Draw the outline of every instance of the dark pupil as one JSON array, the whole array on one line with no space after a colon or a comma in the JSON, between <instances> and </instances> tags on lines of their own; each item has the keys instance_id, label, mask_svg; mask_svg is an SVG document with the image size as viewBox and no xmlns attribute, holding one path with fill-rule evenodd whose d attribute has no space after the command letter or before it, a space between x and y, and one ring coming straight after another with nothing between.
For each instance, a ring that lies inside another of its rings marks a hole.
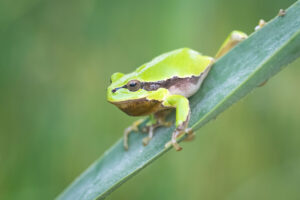
<instances>
[{"instance_id":1,"label":"dark pupil","mask_svg":"<svg viewBox=\"0 0 300 200\"><path fill-rule=\"evenodd\" d=\"M135 82L131 83L128 85L131 87L135 87L137 83Z\"/></svg>"}]
</instances>

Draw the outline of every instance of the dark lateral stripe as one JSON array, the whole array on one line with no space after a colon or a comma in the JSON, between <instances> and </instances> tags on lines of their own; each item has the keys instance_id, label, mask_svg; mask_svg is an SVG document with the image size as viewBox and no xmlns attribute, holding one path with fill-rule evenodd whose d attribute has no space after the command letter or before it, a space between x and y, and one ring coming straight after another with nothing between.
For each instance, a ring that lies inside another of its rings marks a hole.
<instances>
[{"instance_id":1,"label":"dark lateral stripe","mask_svg":"<svg viewBox=\"0 0 300 200\"><path fill-rule=\"evenodd\" d=\"M154 91L159 89L160 88L165 88L167 89L176 84L177 85L184 84L187 82L194 83L192 84L197 84L198 80L199 80L203 73L202 73L198 76L194 76L183 78L182 78L176 76L172 78L166 80L154 82L142 82L141 85L141 89L143 89L149 91Z\"/></svg>"},{"instance_id":2,"label":"dark lateral stripe","mask_svg":"<svg viewBox=\"0 0 300 200\"><path fill-rule=\"evenodd\" d=\"M192 84L197 84L199 79L201 78L204 73L202 73L198 76L194 76L183 78L178 77L176 76L169 79L160 81L152 82L141 82L141 89L148 91L154 91L159 89L160 88L164 88L168 89L172 86L175 85L179 85L184 84L187 82L194 83ZM113 92L115 92L119 89L123 88L127 88L127 84L123 86L118 88L113 89Z\"/></svg>"}]
</instances>

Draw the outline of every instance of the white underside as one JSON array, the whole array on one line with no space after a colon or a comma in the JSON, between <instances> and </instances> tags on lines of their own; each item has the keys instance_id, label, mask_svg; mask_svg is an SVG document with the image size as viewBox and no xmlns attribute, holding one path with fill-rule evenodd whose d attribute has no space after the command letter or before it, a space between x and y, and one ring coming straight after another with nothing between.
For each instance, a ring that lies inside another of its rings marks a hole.
<instances>
[{"instance_id":1,"label":"white underside","mask_svg":"<svg viewBox=\"0 0 300 200\"><path fill-rule=\"evenodd\" d=\"M195 94L200 88L204 79L205 79L207 75L210 70L211 66L209 66L200 76L200 77L197 83L196 84L189 82L183 84L171 86L169 89L169 92L172 94L181 95L188 98L189 97Z\"/></svg>"}]
</instances>

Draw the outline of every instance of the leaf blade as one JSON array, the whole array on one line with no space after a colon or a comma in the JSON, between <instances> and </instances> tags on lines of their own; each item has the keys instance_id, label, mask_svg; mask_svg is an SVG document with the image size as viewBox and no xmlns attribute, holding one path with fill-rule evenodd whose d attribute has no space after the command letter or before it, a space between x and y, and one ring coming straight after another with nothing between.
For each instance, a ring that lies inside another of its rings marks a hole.
<instances>
[{"instance_id":1,"label":"leaf blade","mask_svg":"<svg viewBox=\"0 0 300 200\"><path fill-rule=\"evenodd\" d=\"M277 17L260 30L254 33L246 40L216 62L203 85L202 89L190 99L190 104L192 112L190 124L194 129L198 129L238 100L250 92L265 80L271 77L286 65L300 56L300 17L298 13L300 12L300 4L298 0L293 6L287 10L286 16L281 17ZM124 182L146 166L169 150L164 148L164 144L170 139L174 127L158 129L152 141L147 147L143 147L141 143L144 134L131 134L130 139L130 148L127 152L123 150L122 140L120 140L112 147L99 159L93 164L60 195L57 199L93 199L97 198L102 199Z\"/></svg>"}]
</instances>

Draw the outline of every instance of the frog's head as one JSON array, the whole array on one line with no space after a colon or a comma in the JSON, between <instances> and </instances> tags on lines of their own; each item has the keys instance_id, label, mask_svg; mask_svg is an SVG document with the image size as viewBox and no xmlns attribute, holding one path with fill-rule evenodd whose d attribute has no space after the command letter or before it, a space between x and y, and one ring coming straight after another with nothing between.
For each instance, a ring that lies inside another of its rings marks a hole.
<instances>
[{"instance_id":1,"label":"frog's head","mask_svg":"<svg viewBox=\"0 0 300 200\"><path fill-rule=\"evenodd\" d=\"M114 73L111 77L111 83L107 90L107 100L112 103L139 99L147 96L147 92L146 91L142 89L142 81L138 80L136 75L134 74L136 73L125 74L127 75L118 72Z\"/></svg>"},{"instance_id":2,"label":"frog's head","mask_svg":"<svg viewBox=\"0 0 300 200\"><path fill-rule=\"evenodd\" d=\"M158 102L150 101L145 98L149 95L149 91L142 89L143 81L138 79L136 73L134 72L129 74L115 73L111 76L111 83L107 90L107 100L111 103L115 105L127 114L137 116L142 115L146 115L153 111L154 107L158 107Z\"/></svg>"}]
</instances>

